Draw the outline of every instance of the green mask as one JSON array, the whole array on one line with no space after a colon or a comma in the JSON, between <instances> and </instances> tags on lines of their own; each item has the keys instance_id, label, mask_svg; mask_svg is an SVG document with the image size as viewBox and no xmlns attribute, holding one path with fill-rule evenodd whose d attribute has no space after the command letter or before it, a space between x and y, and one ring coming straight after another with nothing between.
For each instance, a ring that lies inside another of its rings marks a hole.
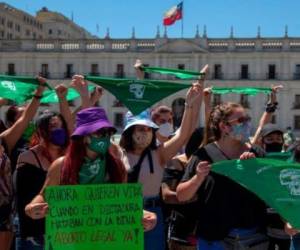
<instances>
[{"instance_id":1,"label":"green mask","mask_svg":"<svg viewBox=\"0 0 300 250\"><path fill-rule=\"evenodd\" d=\"M26 140L30 140L31 137L35 131L36 128L34 123L32 122L30 122L27 127L23 133L22 137Z\"/></svg>"},{"instance_id":2,"label":"green mask","mask_svg":"<svg viewBox=\"0 0 300 250\"><path fill-rule=\"evenodd\" d=\"M110 145L110 137L106 136L106 137L97 138L97 137L90 136L90 141L91 139L90 145L89 143L88 147L90 150L99 154L105 155L107 152Z\"/></svg>"}]
</instances>

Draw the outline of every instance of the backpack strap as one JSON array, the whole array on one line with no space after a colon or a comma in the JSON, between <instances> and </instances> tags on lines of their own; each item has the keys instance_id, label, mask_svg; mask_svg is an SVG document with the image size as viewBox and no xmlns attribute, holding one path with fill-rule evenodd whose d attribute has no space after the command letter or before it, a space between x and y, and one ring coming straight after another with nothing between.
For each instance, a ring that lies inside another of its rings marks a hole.
<instances>
[{"instance_id":1,"label":"backpack strap","mask_svg":"<svg viewBox=\"0 0 300 250\"><path fill-rule=\"evenodd\" d=\"M222 161L225 160L229 160L229 158L225 156L223 152L219 149L215 143L211 143L204 146L204 147L208 155L212 160L214 162Z\"/></svg>"},{"instance_id":2,"label":"backpack strap","mask_svg":"<svg viewBox=\"0 0 300 250\"><path fill-rule=\"evenodd\" d=\"M154 173L153 161L152 159L151 150L148 148L142 152L142 153L138 161L128 172L128 183L135 183L139 180L138 179L140 172L142 164L143 161L147 154L148 157L150 170L150 173Z\"/></svg>"},{"instance_id":3,"label":"backpack strap","mask_svg":"<svg viewBox=\"0 0 300 250\"><path fill-rule=\"evenodd\" d=\"M30 149L30 150L34 156L35 159L38 164L39 168L42 169L43 169L42 165L40 161L40 159L39 159L37 154L34 150Z\"/></svg>"}]
</instances>

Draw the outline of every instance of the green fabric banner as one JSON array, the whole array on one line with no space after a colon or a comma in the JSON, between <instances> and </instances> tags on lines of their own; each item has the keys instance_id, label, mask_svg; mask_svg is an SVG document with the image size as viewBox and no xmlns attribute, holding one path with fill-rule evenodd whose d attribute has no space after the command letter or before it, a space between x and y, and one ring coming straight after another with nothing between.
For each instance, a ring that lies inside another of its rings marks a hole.
<instances>
[{"instance_id":1,"label":"green fabric banner","mask_svg":"<svg viewBox=\"0 0 300 250\"><path fill-rule=\"evenodd\" d=\"M226 176L237 182L254 193L263 200L271 207L275 209L286 221L290 222L293 227L300 228L300 164L286 163L288 162L271 159L255 158L254 159L244 160L236 160L217 162L212 165L212 169L213 171Z\"/></svg>"},{"instance_id":2,"label":"green fabric banner","mask_svg":"<svg viewBox=\"0 0 300 250\"><path fill-rule=\"evenodd\" d=\"M41 103L58 103L59 101L59 100L55 91L56 90L45 90L43 94L43 98L41 99ZM81 96L79 94L75 89L71 88L68 88L68 92L66 98L69 101L71 101ZM91 85L88 86L89 92L90 92L94 90L95 86Z\"/></svg>"},{"instance_id":3,"label":"green fabric banner","mask_svg":"<svg viewBox=\"0 0 300 250\"><path fill-rule=\"evenodd\" d=\"M0 75L0 97L11 100L15 101L18 105L23 103L32 97L34 91L37 87L38 86L38 82L36 78L26 77L19 77L3 75Z\"/></svg>"},{"instance_id":4,"label":"green fabric banner","mask_svg":"<svg viewBox=\"0 0 300 250\"><path fill-rule=\"evenodd\" d=\"M144 234L142 224L142 213L143 209L142 198L142 188L140 184L105 184L103 185L87 185L51 186L46 189L46 200L49 205L49 210L46 219L46 238L45 250L82 250L86 249L125 250L142 250L144 246L143 241Z\"/></svg>"},{"instance_id":5,"label":"green fabric banner","mask_svg":"<svg viewBox=\"0 0 300 250\"><path fill-rule=\"evenodd\" d=\"M257 87L212 87L212 93L215 94L225 94L232 93L243 94L252 95L256 95L259 93L261 93L268 94L272 92L271 88Z\"/></svg>"},{"instance_id":6,"label":"green fabric banner","mask_svg":"<svg viewBox=\"0 0 300 250\"><path fill-rule=\"evenodd\" d=\"M206 73L202 73L193 71L189 71L177 69L162 68L156 67L144 67L144 66L140 68L146 72L151 73L168 74L173 75L181 79L198 79L200 76L204 76L205 74Z\"/></svg>"},{"instance_id":7,"label":"green fabric banner","mask_svg":"<svg viewBox=\"0 0 300 250\"><path fill-rule=\"evenodd\" d=\"M153 80L146 80L124 79L108 78L102 77L86 76L85 79L89 81L93 82L101 86L107 90L111 93L120 101L135 115L140 113L153 105L164 98L181 90L191 87L191 84L185 83L179 83L167 81Z\"/></svg>"},{"instance_id":8,"label":"green fabric banner","mask_svg":"<svg viewBox=\"0 0 300 250\"><path fill-rule=\"evenodd\" d=\"M37 78L22 76L18 76L0 75L0 97L11 100L15 101L17 104L21 104L28 100L32 98L34 90L38 87L39 83L37 79ZM46 84L48 88L52 88L47 84Z\"/></svg>"},{"instance_id":9,"label":"green fabric banner","mask_svg":"<svg viewBox=\"0 0 300 250\"><path fill-rule=\"evenodd\" d=\"M292 154L292 152L275 152L271 153L267 153L265 157L266 158L275 159L284 161L288 161L291 162Z\"/></svg>"}]
</instances>

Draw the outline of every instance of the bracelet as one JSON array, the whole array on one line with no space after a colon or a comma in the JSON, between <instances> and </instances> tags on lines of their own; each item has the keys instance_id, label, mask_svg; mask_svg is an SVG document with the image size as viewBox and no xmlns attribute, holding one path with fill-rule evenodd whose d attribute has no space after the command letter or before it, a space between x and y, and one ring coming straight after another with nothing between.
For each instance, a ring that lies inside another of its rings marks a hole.
<instances>
[{"instance_id":1,"label":"bracelet","mask_svg":"<svg viewBox=\"0 0 300 250\"><path fill-rule=\"evenodd\" d=\"M265 111L268 113L274 113L277 108L277 104L270 104L269 106L268 104Z\"/></svg>"},{"instance_id":2,"label":"bracelet","mask_svg":"<svg viewBox=\"0 0 300 250\"><path fill-rule=\"evenodd\" d=\"M184 104L186 108L192 108L192 105L187 103L186 101Z\"/></svg>"},{"instance_id":3,"label":"bracelet","mask_svg":"<svg viewBox=\"0 0 300 250\"><path fill-rule=\"evenodd\" d=\"M44 96L40 95L33 95L33 98L38 99L40 99Z\"/></svg>"}]
</instances>

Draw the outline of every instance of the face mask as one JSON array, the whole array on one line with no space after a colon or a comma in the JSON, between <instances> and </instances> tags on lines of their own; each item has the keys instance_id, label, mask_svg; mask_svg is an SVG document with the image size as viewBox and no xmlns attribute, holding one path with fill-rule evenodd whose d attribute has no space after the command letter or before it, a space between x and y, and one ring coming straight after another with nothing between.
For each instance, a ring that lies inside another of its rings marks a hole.
<instances>
[{"instance_id":1,"label":"face mask","mask_svg":"<svg viewBox=\"0 0 300 250\"><path fill-rule=\"evenodd\" d=\"M110 144L110 138L109 136L97 138L97 137L90 136L90 144L88 144L88 149L89 149L94 152L100 154L105 155L107 152L109 148Z\"/></svg>"},{"instance_id":2,"label":"face mask","mask_svg":"<svg viewBox=\"0 0 300 250\"><path fill-rule=\"evenodd\" d=\"M31 137L35 131L35 126L33 122L30 122L27 127L23 133L22 137L26 140L30 140Z\"/></svg>"},{"instance_id":3,"label":"face mask","mask_svg":"<svg viewBox=\"0 0 300 250\"><path fill-rule=\"evenodd\" d=\"M265 143L265 150L267 153L276 152L281 152L282 150L282 146L284 145L280 143L276 143L276 142L274 143Z\"/></svg>"},{"instance_id":4,"label":"face mask","mask_svg":"<svg viewBox=\"0 0 300 250\"><path fill-rule=\"evenodd\" d=\"M148 131L150 132L134 132L132 138L135 145L140 148L146 148L151 144L153 135L152 136L152 131Z\"/></svg>"},{"instance_id":5,"label":"face mask","mask_svg":"<svg viewBox=\"0 0 300 250\"><path fill-rule=\"evenodd\" d=\"M164 123L160 125L158 130L157 132L164 137L168 137L173 133L173 129L172 124L168 123Z\"/></svg>"},{"instance_id":6,"label":"face mask","mask_svg":"<svg viewBox=\"0 0 300 250\"><path fill-rule=\"evenodd\" d=\"M250 123L242 123L240 124L233 125L231 126L232 130L231 133L229 135L236 140L238 140L242 142L243 143L247 142L249 140L251 127L250 128Z\"/></svg>"},{"instance_id":7,"label":"face mask","mask_svg":"<svg viewBox=\"0 0 300 250\"><path fill-rule=\"evenodd\" d=\"M60 128L55 129L51 130L50 135L50 142L55 145L60 146L64 146L66 142L67 138L67 134L65 130L66 129Z\"/></svg>"}]
</instances>

